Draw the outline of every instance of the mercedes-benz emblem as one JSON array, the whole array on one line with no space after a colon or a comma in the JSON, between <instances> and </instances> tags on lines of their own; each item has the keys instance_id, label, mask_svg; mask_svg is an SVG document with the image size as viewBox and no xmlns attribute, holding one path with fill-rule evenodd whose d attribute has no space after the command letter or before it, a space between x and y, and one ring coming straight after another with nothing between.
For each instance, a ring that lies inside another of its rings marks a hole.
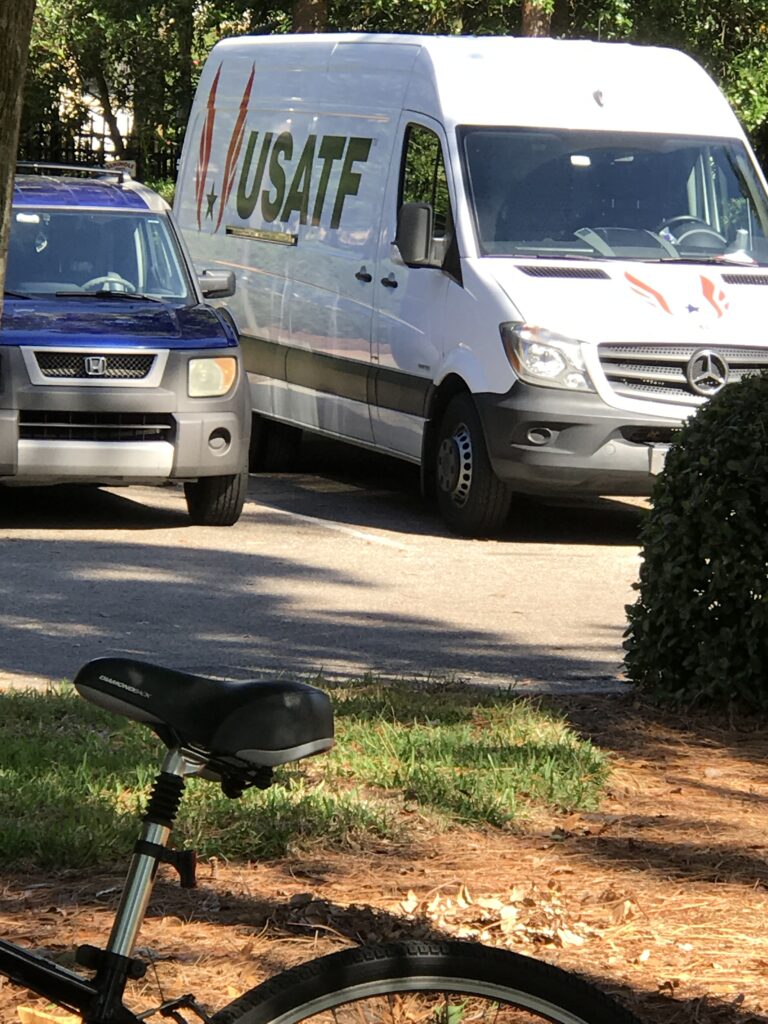
<instances>
[{"instance_id":1,"label":"mercedes-benz emblem","mask_svg":"<svg viewBox=\"0 0 768 1024\"><path fill-rule=\"evenodd\" d=\"M708 349L702 349L694 353L689 360L686 367L686 378L691 389L695 394L706 397L710 397L716 394L728 383L729 369L727 362L718 352Z\"/></svg>"}]
</instances>

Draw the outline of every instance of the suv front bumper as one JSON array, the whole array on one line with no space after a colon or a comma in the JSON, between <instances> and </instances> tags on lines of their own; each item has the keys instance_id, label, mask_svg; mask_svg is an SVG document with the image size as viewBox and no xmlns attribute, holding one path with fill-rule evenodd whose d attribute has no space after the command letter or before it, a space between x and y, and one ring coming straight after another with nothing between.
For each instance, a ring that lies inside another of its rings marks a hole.
<instances>
[{"instance_id":1,"label":"suv front bumper","mask_svg":"<svg viewBox=\"0 0 768 1024\"><path fill-rule=\"evenodd\" d=\"M149 483L238 474L245 464L250 429L250 398L245 375L240 364L236 386L223 398L194 399L187 396L187 360L206 356L237 355L236 351L225 349L168 352L159 386L146 387L136 383L89 381L87 387L76 383L32 384L20 349L3 347L2 385L0 389L0 480L27 484L69 482L112 484Z\"/></svg>"}]
</instances>

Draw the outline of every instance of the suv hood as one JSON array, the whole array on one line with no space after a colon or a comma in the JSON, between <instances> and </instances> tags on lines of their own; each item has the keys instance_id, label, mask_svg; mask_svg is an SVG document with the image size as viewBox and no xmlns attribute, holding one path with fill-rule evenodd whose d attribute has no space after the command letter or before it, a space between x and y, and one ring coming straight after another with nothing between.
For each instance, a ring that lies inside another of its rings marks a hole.
<instances>
[{"instance_id":1,"label":"suv hood","mask_svg":"<svg viewBox=\"0 0 768 1024\"><path fill-rule=\"evenodd\" d=\"M95 345L153 348L196 348L225 347L236 344L234 337L224 326L216 313L208 306L175 307L148 301L138 301L99 299L5 299L0 330L0 344L43 347Z\"/></svg>"},{"instance_id":2,"label":"suv hood","mask_svg":"<svg viewBox=\"0 0 768 1024\"><path fill-rule=\"evenodd\" d=\"M747 269L729 264L656 263L621 261L576 261L488 259L490 273L518 311L520 320L585 342L615 342L766 345L764 320L768 286L768 268Z\"/></svg>"}]
</instances>

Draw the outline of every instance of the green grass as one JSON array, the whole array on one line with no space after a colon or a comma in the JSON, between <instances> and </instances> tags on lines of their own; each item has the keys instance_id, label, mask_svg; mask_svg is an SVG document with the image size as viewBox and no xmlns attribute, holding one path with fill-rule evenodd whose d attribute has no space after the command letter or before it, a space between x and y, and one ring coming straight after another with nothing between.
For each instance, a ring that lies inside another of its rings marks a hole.
<instances>
[{"instance_id":1,"label":"green grass","mask_svg":"<svg viewBox=\"0 0 768 1024\"><path fill-rule=\"evenodd\" d=\"M510 694L494 694L457 684L384 683L368 678L338 685L313 679L332 695L336 714L337 744L333 752L278 771L276 784L265 792L251 790L236 802L225 797L215 783L190 779L175 830L175 843L196 846L200 855L244 859L280 856L293 849L316 845L353 849L384 840L405 843L414 814L433 829L446 829L458 824L506 829L537 805L567 809L594 807L607 777L607 760L594 746L575 735L560 718ZM142 811L162 754L162 745L148 729L93 707L66 687L44 693L29 691L0 693L0 861L7 866L74 867L105 865L126 859L137 833L137 815Z\"/></svg>"}]
</instances>

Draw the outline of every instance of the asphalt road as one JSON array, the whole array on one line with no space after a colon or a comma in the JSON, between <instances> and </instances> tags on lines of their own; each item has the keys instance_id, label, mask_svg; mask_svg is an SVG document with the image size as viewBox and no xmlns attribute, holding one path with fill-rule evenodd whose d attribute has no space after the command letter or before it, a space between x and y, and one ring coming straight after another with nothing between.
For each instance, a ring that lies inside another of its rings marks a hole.
<instances>
[{"instance_id":1,"label":"asphalt road","mask_svg":"<svg viewBox=\"0 0 768 1024\"><path fill-rule=\"evenodd\" d=\"M240 678L279 674L359 674L369 670L387 676L457 678L483 683L573 691L626 685L621 683L621 635L638 568L638 529L643 513L642 503L604 499L566 505L520 503L504 537L491 542L454 538L420 497L414 468L339 446L313 441L305 445L296 473L250 477L249 499L241 521L231 529L190 527L180 487L98 490L90 488L0 490L0 542L3 568L0 613L0 684L41 684L69 679L84 661L107 654L137 657L189 671Z\"/></svg>"}]
</instances>

